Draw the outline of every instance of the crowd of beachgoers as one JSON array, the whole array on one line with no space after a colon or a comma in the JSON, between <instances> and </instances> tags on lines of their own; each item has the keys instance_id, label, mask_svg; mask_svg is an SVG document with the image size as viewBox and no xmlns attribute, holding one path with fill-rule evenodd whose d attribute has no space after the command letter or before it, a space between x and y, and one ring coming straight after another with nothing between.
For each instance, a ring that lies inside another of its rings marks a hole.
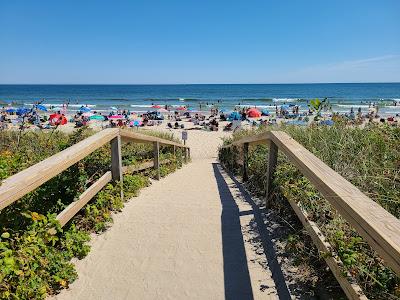
<instances>
[{"instance_id":1,"label":"crowd of beachgoers","mask_svg":"<svg viewBox=\"0 0 400 300\"><path fill-rule=\"evenodd\" d=\"M112 107L106 112L99 112L89 105L83 105L79 108L72 108L65 104L56 108L46 106L38 102L28 107L14 107L10 105L2 107L0 117L0 129L51 129L64 127L69 129L86 126L102 128L113 127L143 127L164 125L171 129L183 128L190 129L201 129L211 131L223 130L228 131L234 131L243 127L250 126L271 125L284 123L302 126L313 124L333 125L335 121L339 119L346 122L350 125L360 125L370 122L387 123L394 126L399 126L400 120L400 114L386 115L380 115L378 105L374 103L368 103L368 112L363 111L361 107L351 107L348 112L344 113L333 112L328 105L322 106L323 102L319 101L316 105L309 105L308 110L300 110L300 106L292 103L276 105L272 111L260 109L256 106L252 107L237 106L231 111L220 110L217 105L211 107L208 111L191 109L184 105L176 107L154 104L147 112L138 112ZM400 106L400 102L394 101L393 106Z\"/></svg>"}]
</instances>

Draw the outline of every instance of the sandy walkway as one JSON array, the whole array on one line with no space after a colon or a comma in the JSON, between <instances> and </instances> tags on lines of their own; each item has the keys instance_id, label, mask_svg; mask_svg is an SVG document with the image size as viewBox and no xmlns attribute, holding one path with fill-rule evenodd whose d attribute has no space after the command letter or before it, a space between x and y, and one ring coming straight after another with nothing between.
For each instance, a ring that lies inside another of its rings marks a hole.
<instances>
[{"instance_id":1,"label":"sandy walkway","mask_svg":"<svg viewBox=\"0 0 400 300\"><path fill-rule=\"evenodd\" d=\"M277 299L277 292L270 272L262 267L257 257L266 257L259 247L257 251L251 241L259 239L257 230L246 230L254 221L252 215L252 206L245 199L234 183L215 161L216 147L221 142L217 137L223 133L194 132L189 137L189 144L192 148L193 162L158 182L143 190L140 196L131 200L120 214L115 215L113 226L105 233L94 238L92 242L92 250L86 258L76 263L79 276L78 280L55 298L60 300L69 299L242 299Z\"/></svg>"}]
</instances>

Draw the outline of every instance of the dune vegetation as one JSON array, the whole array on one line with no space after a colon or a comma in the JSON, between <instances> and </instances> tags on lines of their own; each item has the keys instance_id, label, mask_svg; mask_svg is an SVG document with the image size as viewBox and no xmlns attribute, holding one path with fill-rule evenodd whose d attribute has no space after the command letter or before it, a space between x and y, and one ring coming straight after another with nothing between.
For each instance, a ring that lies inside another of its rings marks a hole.
<instances>
[{"instance_id":1,"label":"dune vegetation","mask_svg":"<svg viewBox=\"0 0 400 300\"><path fill-rule=\"evenodd\" d=\"M318 269L315 257L322 261L322 255L337 255L343 262L343 272L349 272L356 280L368 297L372 299L400 299L400 279L394 272L384 265L382 260L357 233L335 210L285 156L280 153L278 157L278 164L273 183L273 191L270 197L271 206L285 221L282 226L289 226L295 218L297 223L290 228L291 232L283 242L289 255L297 265L305 265L315 274L321 274ZM305 127L285 126L274 129L286 132L340 174L360 189L364 193L396 217L400 218L400 128L387 126L368 125L364 128L343 126L339 122L334 126L317 126ZM264 144L249 148L249 179L246 187L255 195L264 197L268 149ZM313 245L306 245L310 240L288 203L287 199L296 200L307 211L309 218L317 224L334 249L333 253L319 253ZM232 173L240 175L241 168L237 161L240 152L220 148L219 159ZM242 131L234 134L233 138L225 141L226 144L245 136L269 130L271 128L259 128L254 130Z\"/></svg>"}]
</instances>

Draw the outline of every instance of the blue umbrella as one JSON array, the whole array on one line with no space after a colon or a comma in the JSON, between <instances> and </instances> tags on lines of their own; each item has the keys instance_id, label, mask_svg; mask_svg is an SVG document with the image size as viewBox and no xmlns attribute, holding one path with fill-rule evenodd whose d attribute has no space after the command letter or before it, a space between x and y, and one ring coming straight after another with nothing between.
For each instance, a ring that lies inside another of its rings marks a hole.
<instances>
[{"instance_id":1,"label":"blue umbrella","mask_svg":"<svg viewBox=\"0 0 400 300\"><path fill-rule=\"evenodd\" d=\"M92 110L88 107L81 107L80 110L82 112L89 112Z\"/></svg>"},{"instance_id":2,"label":"blue umbrella","mask_svg":"<svg viewBox=\"0 0 400 300\"><path fill-rule=\"evenodd\" d=\"M47 108L43 105L39 105L41 104L37 105L37 109L44 111L47 111Z\"/></svg>"},{"instance_id":3,"label":"blue umbrella","mask_svg":"<svg viewBox=\"0 0 400 300\"><path fill-rule=\"evenodd\" d=\"M5 110L7 111L5 112L10 113L14 113L16 110L13 108L9 108Z\"/></svg>"},{"instance_id":4,"label":"blue umbrella","mask_svg":"<svg viewBox=\"0 0 400 300\"><path fill-rule=\"evenodd\" d=\"M16 111L16 114L21 116L22 115L23 115L29 112L29 109L24 107L20 108L19 107Z\"/></svg>"}]
</instances>

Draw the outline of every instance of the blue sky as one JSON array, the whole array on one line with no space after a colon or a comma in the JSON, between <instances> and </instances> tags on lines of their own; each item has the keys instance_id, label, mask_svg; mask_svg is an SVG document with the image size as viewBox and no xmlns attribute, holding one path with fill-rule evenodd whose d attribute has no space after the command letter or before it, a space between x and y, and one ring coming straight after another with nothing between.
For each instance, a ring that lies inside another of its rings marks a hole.
<instances>
[{"instance_id":1,"label":"blue sky","mask_svg":"<svg viewBox=\"0 0 400 300\"><path fill-rule=\"evenodd\" d=\"M298 0L254 0L250 1L204 0L199 1L185 0L154 1L150 0L130 1L66 1L38 1L0 0L0 83L167 83L277 83L310 82L400 82L400 0L348 1Z\"/></svg>"}]
</instances>

